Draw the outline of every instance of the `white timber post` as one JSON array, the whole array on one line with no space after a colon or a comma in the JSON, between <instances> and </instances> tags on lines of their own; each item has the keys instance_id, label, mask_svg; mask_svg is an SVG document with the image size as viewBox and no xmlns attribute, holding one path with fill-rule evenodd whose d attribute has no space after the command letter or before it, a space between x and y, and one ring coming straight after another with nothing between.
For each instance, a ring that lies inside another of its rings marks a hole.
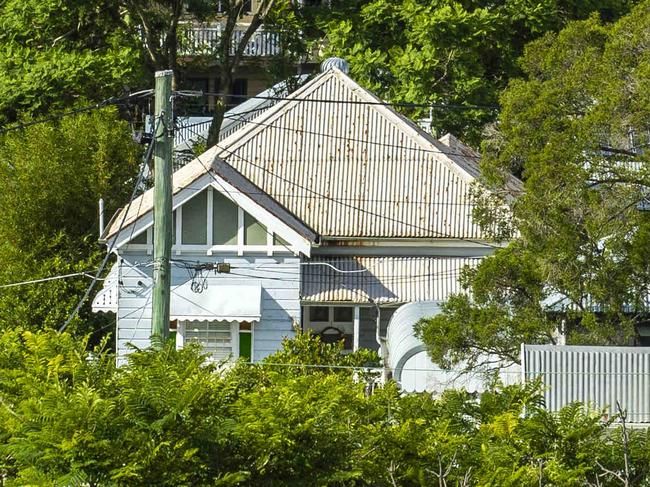
<instances>
[{"instance_id":1,"label":"white timber post","mask_svg":"<svg viewBox=\"0 0 650 487\"><path fill-rule=\"evenodd\" d=\"M359 349L360 329L360 307L358 306L354 306L353 331L353 350L356 351Z\"/></svg>"}]
</instances>

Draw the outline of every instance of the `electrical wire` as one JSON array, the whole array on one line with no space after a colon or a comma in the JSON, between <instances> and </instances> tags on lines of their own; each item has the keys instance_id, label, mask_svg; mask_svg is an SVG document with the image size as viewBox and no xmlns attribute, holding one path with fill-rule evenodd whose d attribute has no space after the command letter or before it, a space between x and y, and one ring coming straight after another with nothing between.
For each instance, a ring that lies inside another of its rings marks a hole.
<instances>
[{"instance_id":1,"label":"electrical wire","mask_svg":"<svg viewBox=\"0 0 650 487\"><path fill-rule=\"evenodd\" d=\"M404 201L398 200L380 199L371 198L362 200L365 202L380 203L387 203L405 205L415 204L422 205L428 205L432 204L440 206L446 206L475 207L476 203L450 202L433 200L429 201L415 200ZM303 195L283 193L273 193L273 197L282 197L300 199L308 199L313 197ZM205 189L204 187L200 187L189 185L182 188L197 191ZM270 195L262 191L252 191L245 193L249 195ZM357 201L359 198L350 197L348 198L340 197L335 198L341 201ZM228 194L241 194L240 192L234 191L228 191L224 190L223 193Z\"/></svg>"},{"instance_id":2,"label":"electrical wire","mask_svg":"<svg viewBox=\"0 0 650 487\"><path fill-rule=\"evenodd\" d=\"M231 150L217 143L215 146L222 151L234 156L247 163L262 170L270 175L311 193L315 194L321 198L330 200L338 204L346 206L350 208L373 216L413 227L428 232L432 230L412 224L394 219L389 217L366 210L344 202L330 196L321 194L313 190L274 173L264 166L256 164ZM220 182L216 179L209 169L198 156L196 158L204 169L221 188L224 189ZM493 248L500 248L500 246L471 239L460 238L462 240ZM459 238L457 237L453 237L434 231L440 238ZM189 143L182 133L181 138L183 143ZM256 122L246 121L250 123Z\"/></svg>"},{"instance_id":3,"label":"electrical wire","mask_svg":"<svg viewBox=\"0 0 650 487\"><path fill-rule=\"evenodd\" d=\"M324 195L304 186L300 185L295 182L274 173L267 168L253 162L226 148L216 143L215 147L253 166L258 168L267 173L299 188L314 194L320 198L329 200L333 202L376 217L385 219L422 230L429 232L432 229L428 229L383 215L349 204L327 195ZM477 240L449 236L440 232L433 231L440 238L460 239L460 240L491 248L501 248L500 246ZM226 190L221 183L212 173L209 167L204 164L199 155L194 158L198 161L205 171L220 187L222 190ZM187 143L187 139L181 134L182 142ZM289 250L293 252L288 246L281 244ZM270 233L266 230L268 235Z\"/></svg>"},{"instance_id":4,"label":"electrical wire","mask_svg":"<svg viewBox=\"0 0 650 487\"><path fill-rule=\"evenodd\" d=\"M437 272L417 274L399 275L392 274L387 276L383 276L374 274L368 275L362 275L361 273L371 272L371 269L360 269L358 273L353 275L358 275L357 279L364 281L371 279L378 281L379 284L386 283L402 283L432 277L441 278L454 276L461 272L464 266L469 264L464 265L454 269L448 269L443 271ZM309 284L321 284L322 280L312 280L304 279L296 272L283 272L279 270L271 269L267 271L275 276L282 274L289 277L273 277L266 274L256 274L237 272L232 271L255 271L255 268L241 267L233 266L229 273L222 273L225 275L234 275L258 279L281 280L287 282L301 282ZM194 269L202 264L198 261L179 261L177 258L170 261L175 266L185 269ZM153 260L145 263L137 264L137 266L144 267L152 267ZM346 275L346 271L341 271L342 274ZM477 262L481 260L476 258Z\"/></svg>"},{"instance_id":5,"label":"electrical wire","mask_svg":"<svg viewBox=\"0 0 650 487\"><path fill-rule=\"evenodd\" d=\"M437 238L442 238L455 239L472 243L482 246L498 249L501 246L478 240L459 237L455 237L421 226L374 212L339 200L328 195L325 195L305 186L299 184L285 177L278 175L264 166L251 161L231 150L219 144L215 144L215 147L226 153L235 157L248 164L261 170L269 175L301 189L315 195L320 199L330 200L334 203L371 216L410 227L414 229L426 232L432 232L436 234ZM206 171L216 180L214 176L198 157L197 158Z\"/></svg>"},{"instance_id":6,"label":"electrical wire","mask_svg":"<svg viewBox=\"0 0 650 487\"><path fill-rule=\"evenodd\" d=\"M367 139L360 139L349 137L334 135L320 132L301 129L300 134L311 135L348 142L360 142L368 145L424 153L441 154L449 156L457 156L471 159L480 160L480 156L446 150L442 150L426 149L418 147L411 147L397 144L385 143ZM271 128L272 129L290 132L296 132L295 128L277 125L258 121L233 115L224 115L224 119L237 121L246 124ZM205 124L206 122L202 122L189 126L185 126L181 128L191 128ZM200 136L200 133L193 131L194 134Z\"/></svg>"},{"instance_id":7,"label":"electrical wire","mask_svg":"<svg viewBox=\"0 0 650 487\"><path fill-rule=\"evenodd\" d=\"M300 132L349 141L353 141L395 148L413 150L421 152L434 152L444 154L450 156L455 155L468 158L478 158L480 157L461 153L453 153L449 151L436 151L424 149L375 142L368 140L363 140L337 136L315 132L305 131ZM254 166L299 188L315 193L314 191L273 173L265 167L254 163L248 160L236 153L227 149L216 143L217 147ZM322 198L327 199L339 204L345 205L353 209L369 214L373 216L390 220L390 217L370 212L367 210L351 205L346 205L342 198L333 198L326 195L318 195ZM233 119L241 122L264 126L277 129L289 130L294 131L295 129L264 123L246 119L240 117ZM471 239L460 239L492 248L500 248L500 246L484 242ZM435 204L430 202L415 203L394 201L393 203L410 204ZM288 195L287 197L308 199L310 196L300 195ZM439 238L457 238L445 235L440 232L435 232ZM399 223L415 227L415 225L400 221ZM181 134L184 143L188 143L187 139ZM206 166L199 160L202 166L207 170ZM476 206L470 203L466 206ZM417 227L419 230L424 228ZM272 195L276 197L281 195ZM454 202L445 202L447 204ZM431 229L426 230L431 232Z\"/></svg>"},{"instance_id":8,"label":"electrical wire","mask_svg":"<svg viewBox=\"0 0 650 487\"><path fill-rule=\"evenodd\" d=\"M129 242L132 239L135 231L136 226L137 225L133 224L131 230L128 240ZM140 198L139 204L138 207L136 214L139 214L141 210L143 204L144 198ZM152 134L155 134L157 131L157 127L154 126L154 121L152 117L151 122ZM155 140L155 137L152 137L152 141L150 145L153 145L153 141ZM143 166L147 166L147 162L143 162ZM148 167L142 167L145 171ZM144 185L144 178L142 182ZM149 159L150 161L150 156Z\"/></svg>"},{"instance_id":9,"label":"electrical wire","mask_svg":"<svg viewBox=\"0 0 650 487\"><path fill-rule=\"evenodd\" d=\"M355 279L360 280L362 284L367 284L368 280L376 281L376 285L389 284L397 284L406 283L429 278L444 278L454 276L462 272L462 267L455 269L449 269L441 272L417 274L403 275L377 276L376 274L365 275L359 274ZM259 279L268 279L283 280L287 282L301 282L307 284L322 284L322 280L310 280L306 278L299 277L295 274L292 275L296 277L277 277L275 278L263 275L257 275L245 273L235 272L231 270L230 274L245 277L249 277ZM269 271L276 275L278 271ZM370 272L369 270L363 269L363 272ZM346 275L339 275L340 279ZM370 283L371 286L375 283Z\"/></svg>"},{"instance_id":10,"label":"electrical wire","mask_svg":"<svg viewBox=\"0 0 650 487\"><path fill-rule=\"evenodd\" d=\"M223 151L235 156L243 161L261 169L271 175L281 179L300 188L315 194L321 198L333 201L333 202L376 217L382 218L402 224L415 227L421 230L432 231L437 234L439 238L446 238L455 239L459 237L454 237L429 229L398 220L349 204L327 195L324 195L304 186L298 184L272 172L265 167L254 163L228 149L218 144L214 145ZM214 175L208 166L201 160L201 155L195 157L205 171L222 190L227 191L220 182ZM490 248L501 248L500 246L476 240L463 238L458 239ZM187 139L181 133L181 138L184 143L187 143ZM293 250L286 245L281 243L286 249L293 253ZM272 235L269 231L265 228L267 234Z\"/></svg>"},{"instance_id":11,"label":"electrical wire","mask_svg":"<svg viewBox=\"0 0 650 487\"><path fill-rule=\"evenodd\" d=\"M88 298L105 267L112 253L114 247L117 241L116 237L111 243L103 260L93 279L75 308L61 327L59 328L58 332L63 333L70 323L77 315L87 298ZM130 208L141 185L144 180L145 169L153 154L153 149L155 145L155 138L153 138L149 146L141 167L141 169L132 192L128 205L125 209L119 226L117 231L118 235L124 225ZM163 119L160 117L156 125L154 133L156 133Z\"/></svg>"},{"instance_id":12,"label":"electrical wire","mask_svg":"<svg viewBox=\"0 0 650 487\"><path fill-rule=\"evenodd\" d=\"M78 272L69 274L37 279L26 281L12 283L8 284L0 285L0 289L32 284L47 282L56 280L65 279L73 277L83 276L95 279L93 278L95 277L87 272Z\"/></svg>"},{"instance_id":13,"label":"electrical wire","mask_svg":"<svg viewBox=\"0 0 650 487\"><path fill-rule=\"evenodd\" d=\"M67 111L45 118L10 126L0 127L0 135L10 132L23 129L40 124L59 120L66 117L88 112L106 107L106 106L122 104L134 98L141 98L150 95L154 90L143 90L124 97L118 98L112 97L91 105Z\"/></svg>"},{"instance_id":14,"label":"electrical wire","mask_svg":"<svg viewBox=\"0 0 650 487\"><path fill-rule=\"evenodd\" d=\"M367 371L380 370L382 366L376 367L330 364L285 363L263 362L249 362L241 361L242 364L263 367L269 366L274 367L294 367L324 369L333 369ZM527 378L534 378L538 376L581 376L588 377L593 375L612 376L619 376L623 377L630 376L647 377L647 372L619 372L573 371L533 372L526 372ZM498 374L511 374L521 376L522 372L518 370L515 371L503 370L497 367L484 371L469 372L468 375L479 376L486 373L490 374L496 370L499 370ZM456 373L461 371L454 369L446 370L442 369L416 368L402 368L401 371L416 371L437 372Z\"/></svg>"},{"instance_id":15,"label":"electrical wire","mask_svg":"<svg viewBox=\"0 0 650 487\"><path fill-rule=\"evenodd\" d=\"M252 96L244 95L233 95L222 93L205 91L207 92L194 92L191 95L195 97L200 93L204 96L224 97L228 97L246 100L252 99L256 99L276 101L307 102L331 104L381 106L407 108L429 108L445 110L476 110L495 111L501 108L497 105L469 105L445 103L438 103L434 102L428 103L399 102L377 101L351 100L335 100L323 98L304 98L288 96L266 96L256 95Z\"/></svg>"}]
</instances>

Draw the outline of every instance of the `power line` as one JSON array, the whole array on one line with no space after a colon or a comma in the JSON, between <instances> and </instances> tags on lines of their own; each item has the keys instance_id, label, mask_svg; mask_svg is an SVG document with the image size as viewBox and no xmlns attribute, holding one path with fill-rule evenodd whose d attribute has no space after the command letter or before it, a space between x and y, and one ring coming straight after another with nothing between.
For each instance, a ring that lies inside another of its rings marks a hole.
<instances>
[{"instance_id":1,"label":"power line","mask_svg":"<svg viewBox=\"0 0 650 487\"><path fill-rule=\"evenodd\" d=\"M356 279L362 280L361 284L367 284L371 287L374 283L366 283L370 279L378 281L377 284L382 285L388 284L396 285L418 281L428 280L430 282L444 280L455 277L463 270L461 266L454 269L448 269L438 272L424 273L420 274L398 275L379 276L375 274L367 275L359 275ZM244 271L255 271L255 268L239 267L231 267L231 271L226 275L238 276L238 277L262 280L274 280L284 282L296 282L315 285L323 284L323 280L311 279L303 279L302 275L295 273L287 273L274 269L269 269L269 275L252 274ZM175 259L171 262L182 268L187 269L199 264L199 262L179 259ZM343 283L339 283L344 289L326 289L321 292L344 291L354 291L345 287ZM138 267L150 267L153 261L149 261L137 264ZM340 274L341 280L345 279L350 274ZM362 272L371 272L371 269L363 269ZM289 277L276 277L281 274ZM192 279L191 276L185 283Z\"/></svg>"},{"instance_id":2,"label":"power line","mask_svg":"<svg viewBox=\"0 0 650 487\"><path fill-rule=\"evenodd\" d=\"M341 104L358 105L381 106L407 108L429 108L445 110L476 110L495 111L501 108L497 105L475 105L443 103L438 103L434 102L428 103L400 102L376 101L352 100L337 100L322 98L303 98L288 96L267 96L257 95L253 96L243 95L232 95L223 93L209 92L195 92L203 94L202 96L228 97L242 99L246 100L251 99L256 99L276 101L309 102L331 104ZM190 96L187 91L185 96Z\"/></svg>"},{"instance_id":3,"label":"power line","mask_svg":"<svg viewBox=\"0 0 650 487\"><path fill-rule=\"evenodd\" d=\"M331 364L318 364L296 363L255 362L249 362L241 361L240 364L263 367L269 366L274 367L288 367L303 368L324 369L347 370L371 372L380 372L384 366L362 366ZM400 368L401 371L443 372L450 373L457 373L462 371L452 369L446 370L440 368L436 369L422 368ZM515 374L521 377L521 371L514 371L500 370L499 374ZM487 371L482 371L470 372L466 375L479 375L492 372L492 369ZM644 375L641 373L628 373L631 375ZM565 372L556 372L557 376ZM452 379L451 382L457 381Z\"/></svg>"},{"instance_id":4,"label":"power line","mask_svg":"<svg viewBox=\"0 0 650 487\"><path fill-rule=\"evenodd\" d=\"M434 232L440 238L458 239L466 241L491 248L500 248L499 246L476 240L450 236L434 230L430 228L425 228L367 210L326 195L324 195L281 176L271 171L266 167L256 164L240 155L216 143L215 147L238 158L243 161L255 167L259 168L270 175L318 196L319 198L329 200L337 204L345 206L360 212L368 214L372 216L384 219L405 225L429 232ZM211 178L225 191L225 189L221 183L212 173L209 167L205 165L198 155L196 159ZM281 244L288 250L293 252L287 245ZM184 142L186 142L185 136L180 135ZM272 234L266 230L267 234Z\"/></svg>"},{"instance_id":5,"label":"power line","mask_svg":"<svg viewBox=\"0 0 650 487\"><path fill-rule=\"evenodd\" d=\"M473 243L491 248L500 248L500 246L476 240L459 237L455 237L427 228L374 212L339 200L328 195L325 195L305 186L299 184L285 177L279 175L271 171L267 167L255 163L247 159L233 151L219 144L214 144L218 149L237 158L246 163L263 171L271 176L290 184L317 196L321 199L332 201L334 203L371 216L410 227L425 232L432 232L436 234L438 238L443 238L456 239ZM216 182L216 179L209 169L196 157L207 172Z\"/></svg>"},{"instance_id":6,"label":"power line","mask_svg":"<svg viewBox=\"0 0 650 487\"><path fill-rule=\"evenodd\" d=\"M79 108L64 112L48 117L41 119L23 123L17 125L6 127L0 127L0 135L13 131L20 130L36 125L59 120L66 117L88 112L106 107L112 105L116 105L121 104L134 98L142 98L150 95L153 90L144 90L124 97L118 98L113 97L88 106Z\"/></svg>"},{"instance_id":7,"label":"power line","mask_svg":"<svg viewBox=\"0 0 650 487\"><path fill-rule=\"evenodd\" d=\"M337 204L343 205L355 210L380 218L406 225L429 232L434 230L422 227L389 217L385 215L378 214L370 211L344 202L332 197L320 193L274 173L264 166L256 164L231 150L217 143L215 146L224 152L234 156L247 163L262 170L270 175L318 196L323 199L330 200ZM206 171L218 185L224 189L222 184L214 177L209 169L198 156L196 158ZM498 246L471 239L459 238L462 240L493 248L501 248ZM434 231L440 238L458 238L447 235ZM187 139L181 134L184 143L187 143ZM258 122L246 121L248 123L256 123ZM449 155L443 151L439 152Z\"/></svg>"},{"instance_id":8,"label":"power line","mask_svg":"<svg viewBox=\"0 0 650 487\"><path fill-rule=\"evenodd\" d=\"M94 276L86 272L79 272L63 275L61 275L44 278L31 280L12 283L8 284L0 285L0 289L32 284L47 282L57 280L65 279L73 277L83 276L95 279Z\"/></svg>"},{"instance_id":9,"label":"power line","mask_svg":"<svg viewBox=\"0 0 650 487\"><path fill-rule=\"evenodd\" d=\"M78 313L84 303L90 294L104 269L111 255L117 239L113 239L102 262L93 279L75 308L69 316L63 325L59 328L58 332L62 333ZM138 177L135 184L128 204L124 211L124 214L118 228L118 234L124 225L130 208L140 187L144 180L145 170L152 156L155 143L155 138L151 141L141 167ZM157 131L162 121L162 117L160 117L153 132Z\"/></svg>"},{"instance_id":10,"label":"power line","mask_svg":"<svg viewBox=\"0 0 650 487\"><path fill-rule=\"evenodd\" d=\"M480 156L450 151L452 150L440 150L426 149L418 147L412 147L396 144L378 142L368 139L360 139L349 137L334 135L315 131L305 130L300 130L301 134L313 135L336 140L340 140L348 142L359 142L369 145L424 153L441 154L449 156L457 156L466 158L479 160ZM253 119L249 119L241 117L236 117L236 115L224 115L224 119L232 120L253 125L291 132L296 132L295 128L260 122ZM179 128L190 128L202 125L208 122L199 123L181 127ZM202 135L194 131L195 135Z\"/></svg>"},{"instance_id":11,"label":"power line","mask_svg":"<svg viewBox=\"0 0 650 487\"><path fill-rule=\"evenodd\" d=\"M364 202L381 203L386 203L406 205L414 204L423 205L427 205L434 204L440 206L449 206L472 207L476 207L475 203L451 202L432 200L430 201L414 200L407 201L399 200L379 199L369 198L363 200ZM307 199L312 197L303 195L283 193L273 193L273 197L282 197L300 199ZM249 195L265 195L269 196L269 193L262 191L253 191L246 193ZM358 198L349 197L349 198L338 197L335 199L342 201L358 201ZM204 187L184 186L183 189L188 189L198 191L205 189ZM224 189L223 194L241 194L240 192L234 191L228 191Z\"/></svg>"},{"instance_id":12,"label":"power line","mask_svg":"<svg viewBox=\"0 0 650 487\"><path fill-rule=\"evenodd\" d=\"M337 276L342 279L352 279L364 281L372 280L376 280L379 284L399 281L408 282L419 278L436 277L442 277L454 275L462 271L462 266L452 269L448 269L438 272L432 272L416 274L401 274L379 275L372 273L371 269L360 269L358 273L354 274L330 274L329 277ZM284 273L287 277L282 279L297 281L299 277L296 273ZM244 274L240 273L236 275L266 279L265 275ZM306 282L314 284L322 283L318 280L311 281L302 279L302 282ZM282 271L272 270L267 271L275 275L282 274ZM233 267L230 269L244 271L248 270L247 268L239 267ZM315 274L308 274L306 276L315 276ZM230 274L234 274L231 270ZM250 269L254 272L254 269Z\"/></svg>"}]
</instances>

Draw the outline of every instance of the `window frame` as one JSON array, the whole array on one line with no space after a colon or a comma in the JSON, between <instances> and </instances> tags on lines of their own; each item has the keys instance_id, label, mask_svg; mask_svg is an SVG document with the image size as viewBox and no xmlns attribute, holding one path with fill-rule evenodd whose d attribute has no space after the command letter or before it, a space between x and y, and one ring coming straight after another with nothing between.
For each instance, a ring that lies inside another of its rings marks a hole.
<instances>
[{"instance_id":1,"label":"window frame","mask_svg":"<svg viewBox=\"0 0 650 487\"><path fill-rule=\"evenodd\" d=\"M265 229L266 235L266 244L245 245L246 230L245 225L245 217L246 211L232 198L225 194L218 192L235 204L238 212L237 244L227 245L213 245L214 193L217 189L210 185L198 192L174 210L176 216L174 223L175 237L172 243L172 253L179 255L185 252L199 252L210 256L216 253L230 253L241 256L247 253L265 254L271 256L277 253L297 253L291 245L286 246L275 242L276 237L286 240L272 231L262 222L249 213L251 217L255 218ZM182 244L183 217L183 208L185 203L203 191L207 192L206 244ZM153 228L151 224L145 231L147 244L138 243L138 244L127 243L126 248L130 250L144 250L151 256L153 249Z\"/></svg>"},{"instance_id":2,"label":"window frame","mask_svg":"<svg viewBox=\"0 0 650 487\"><path fill-rule=\"evenodd\" d=\"M255 345L255 327L253 323L245 322L235 322L229 322L231 350L231 354L226 360L233 362L240 358L240 341L239 337L240 333L250 333L251 337L251 361L254 361ZM187 340L186 335L186 327L194 321L186 320L178 320L176 331L176 349L179 350L183 348ZM220 323L224 320L199 320L203 323ZM210 361L221 361L210 354ZM241 327L246 325L248 329Z\"/></svg>"},{"instance_id":3,"label":"window frame","mask_svg":"<svg viewBox=\"0 0 650 487\"><path fill-rule=\"evenodd\" d=\"M346 349L344 341L344 352L351 352L354 348L354 338L355 306L346 304L338 305L316 304L314 305L304 305L303 308L306 311L303 316L303 331L308 329L316 334L320 334L324 328L331 327L337 328L345 333L345 335L352 338L352 343L350 347ZM311 309L316 307L323 307L328 308L328 321L311 321ZM335 321L334 316L334 308L350 308L352 312L352 317L350 321Z\"/></svg>"}]
</instances>

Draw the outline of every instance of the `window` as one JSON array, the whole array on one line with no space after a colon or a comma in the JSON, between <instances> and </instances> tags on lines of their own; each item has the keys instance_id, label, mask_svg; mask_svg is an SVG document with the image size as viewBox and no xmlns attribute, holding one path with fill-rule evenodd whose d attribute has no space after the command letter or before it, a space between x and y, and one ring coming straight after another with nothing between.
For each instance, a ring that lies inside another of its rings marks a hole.
<instances>
[{"instance_id":1,"label":"window","mask_svg":"<svg viewBox=\"0 0 650 487\"><path fill-rule=\"evenodd\" d=\"M325 306L315 306L309 308L309 316L311 322L324 322L329 323L329 314L330 308Z\"/></svg>"},{"instance_id":2,"label":"window","mask_svg":"<svg viewBox=\"0 0 650 487\"><path fill-rule=\"evenodd\" d=\"M147 244L147 233L148 232L144 231L130 241L131 244Z\"/></svg>"},{"instance_id":3,"label":"window","mask_svg":"<svg viewBox=\"0 0 650 487\"><path fill-rule=\"evenodd\" d=\"M347 322L353 322L353 307L333 307L333 320L335 323L342 322L346 323Z\"/></svg>"},{"instance_id":4,"label":"window","mask_svg":"<svg viewBox=\"0 0 650 487\"><path fill-rule=\"evenodd\" d=\"M253 217L247 213L244 213L245 236L244 241L245 245L266 245L267 228L260 223Z\"/></svg>"},{"instance_id":5,"label":"window","mask_svg":"<svg viewBox=\"0 0 650 487\"><path fill-rule=\"evenodd\" d=\"M181 244L207 244L207 191L203 191L192 198L183 205L182 216L182 221Z\"/></svg>"},{"instance_id":6,"label":"window","mask_svg":"<svg viewBox=\"0 0 650 487\"><path fill-rule=\"evenodd\" d=\"M290 249L290 244L274 233L269 231L267 227L250 214L246 212L228 197L217 190L210 187L205 190L197 193L173 212L172 239L175 251L206 251L210 254L215 251L237 252L241 255L244 251L265 252L271 255L275 252L284 252ZM150 253L153 242L153 226L131 240L129 244L146 245Z\"/></svg>"},{"instance_id":7,"label":"window","mask_svg":"<svg viewBox=\"0 0 650 487\"><path fill-rule=\"evenodd\" d=\"M141 233L130 241L129 243L132 244L142 245L153 244L154 238L154 230L153 226ZM177 212L173 210L172 219L172 244L176 243L176 218ZM149 235L151 239L149 240Z\"/></svg>"},{"instance_id":8,"label":"window","mask_svg":"<svg viewBox=\"0 0 650 487\"><path fill-rule=\"evenodd\" d=\"M227 322L220 322L202 321L200 322L184 322L184 342L189 343L193 342L201 344L205 352L209 354L216 360L224 360L230 358L233 354L233 346L231 332L231 325Z\"/></svg>"},{"instance_id":9,"label":"window","mask_svg":"<svg viewBox=\"0 0 650 487\"><path fill-rule=\"evenodd\" d=\"M287 242L277 234L274 234L273 241L274 245L279 246L288 247L289 245L289 243Z\"/></svg>"},{"instance_id":10,"label":"window","mask_svg":"<svg viewBox=\"0 0 650 487\"><path fill-rule=\"evenodd\" d=\"M213 218L212 239L213 245L237 245L238 221L238 206L226 197L217 191L213 191Z\"/></svg>"},{"instance_id":11,"label":"window","mask_svg":"<svg viewBox=\"0 0 650 487\"><path fill-rule=\"evenodd\" d=\"M238 78L233 81L231 88L231 95L229 98L229 105L237 105L245 101L245 98L248 94L248 80L245 78Z\"/></svg>"},{"instance_id":12,"label":"window","mask_svg":"<svg viewBox=\"0 0 650 487\"><path fill-rule=\"evenodd\" d=\"M354 307L322 306L309 306L305 315L304 329L308 329L321 336L321 341L328 343L333 343L344 340L344 350L351 350L353 346L354 312Z\"/></svg>"},{"instance_id":13,"label":"window","mask_svg":"<svg viewBox=\"0 0 650 487\"><path fill-rule=\"evenodd\" d=\"M253 329L250 322L232 323L221 321L180 321L177 326L178 330L177 347L181 348L188 343L197 343L201 345L205 353L209 354L212 359L219 361L241 358L251 362L253 355Z\"/></svg>"}]
</instances>

